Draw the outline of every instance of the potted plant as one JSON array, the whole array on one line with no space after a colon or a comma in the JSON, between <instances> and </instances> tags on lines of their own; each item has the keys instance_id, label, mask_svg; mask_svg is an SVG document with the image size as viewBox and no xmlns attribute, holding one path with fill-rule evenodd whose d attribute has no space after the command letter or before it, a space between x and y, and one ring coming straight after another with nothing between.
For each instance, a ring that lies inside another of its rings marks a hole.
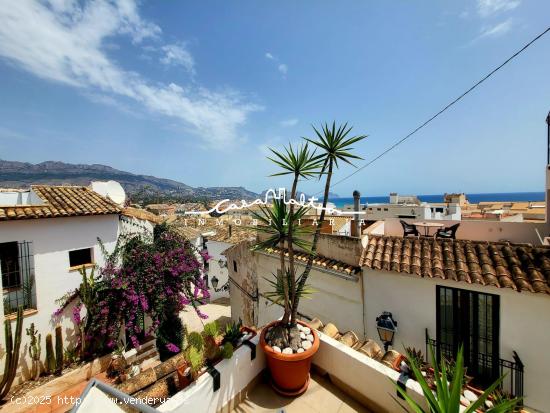
<instances>
[{"instance_id":1,"label":"potted plant","mask_svg":"<svg viewBox=\"0 0 550 413\"><path fill-rule=\"evenodd\" d=\"M348 137L352 128L346 124L338 127L333 122L332 126L325 124L319 130L314 128L316 139L305 138L306 142L296 148L290 144L282 153L271 149L274 157L268 158L283 170L272 176L289 175L293 177L290 199L274 199L271 207L263 206L253 214L260 224L256 229L268 235L266 239L255 244L256 249L275 248L279 249L280 268L269 282L274 289L265 296L284 307L284 314L281 320L274 321L263 328L260 338L260 345L266 355L274 389L283 395L299 395L307 389L309 381L309 372L312 358L319 348L319 338L316 332L305 323L297 319L300 298L311 293L307 283L316 253L318 240L325 217L333 171L338 167L338 160L351 164L350 159L361 159L350 153L351 145L365 138L365 136ZM319 219L311 240L312 231L299 224L308 209L296 201L298 180L325 176L324 196ZM310 254L303 272L298 275L294 260L294 251L297 248ZM319 154L309 148L309 143L321 150Z\"/></svg>"},{"instance_id":2,"label":"potted plant","mask_svg":"<svg viewBox=\"0 0 550 413\"><path fill-rule=\"evenodd\" d=\"M123 342L119 341L115 349L111 355L111 359L109 365L107 369L107 377L112 378L116 378L125 372L127 365L126 361L124 357L124 353L125 347Z\"/></svg>"},{"instance_id":3,"label":"potted plant","mask_svg":"<svg viewBox=\"0 0 550 413\"><path fill-rule=\"evenodd\" d=\"M440 363L437 363L432 346L430 349L432 364L434 371L435 388L433 391L426 379L421 373L419 365L415 357L410 354L408 356L408 360L414 376L420 385L429 409L425 410L403 389L396 383L396 389L413 411L419 413L444 413L457 412L472 413L483 407L486 401L502 383L504 376L499 378L480 395L475 402L461 408L461 403L460 399L464 385L464 369L463 348L461 346L457 355L453 374L450 377L448 363L443 357ZM508 398L500 400L493 398L492 403L492 407L488 408L485 412L496 413L503 413L513 411L521 399L515 398Z\"/></svg>"}]
</instances>

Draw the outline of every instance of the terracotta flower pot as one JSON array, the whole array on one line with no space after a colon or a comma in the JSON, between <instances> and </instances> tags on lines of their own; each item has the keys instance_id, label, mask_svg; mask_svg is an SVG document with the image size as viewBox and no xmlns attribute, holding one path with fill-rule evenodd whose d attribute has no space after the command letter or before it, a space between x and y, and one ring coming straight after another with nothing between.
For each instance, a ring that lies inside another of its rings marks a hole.
<instances>
[{"instance_id":1,"label":"terracotta flower pot","mask_svg":"<svg viewBox=\"0 0 550 413\"><path fill-rule=\"evenodd\" d=\"M275 390L280 393L287 396L294 396L299 395L306 391L309 383L309 375L312 358L318 350L320 342L317 332L312 328L310 333L314 335L314 340L310 348L301 353L289 354L284 354L276 352L267 343L265 339L265 335L270 328L280 323L280 321L274 321L263 328L260 338L260 345L266 355L267 363L272 379L272 384ZM298 321L299 324L309 327L305 322Z\"/></svg>"},{"instance_id":2,"label":"terracotta flower pot","mask_svg":"<svg viewBox=\"0 0 550 413\"><path fill-rule=\"evenodd\" d=\"M178 381L178 386L180 390L182 390L188 386L191 382L193 379L188 364L184 360L184 362L177 366L176 371L177 371Z\"/></svg>"}]
</instances>

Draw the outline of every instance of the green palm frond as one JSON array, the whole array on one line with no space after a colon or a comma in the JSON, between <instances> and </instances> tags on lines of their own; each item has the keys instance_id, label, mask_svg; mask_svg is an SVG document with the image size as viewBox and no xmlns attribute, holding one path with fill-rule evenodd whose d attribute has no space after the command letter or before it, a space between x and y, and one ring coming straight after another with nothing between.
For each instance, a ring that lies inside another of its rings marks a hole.
<instances>
[{"instance_id":1,"label":"green palm frond","mask_svg":"<svg viewBox=\"0 0 550 413\"><path fill-rule=\"evenodd\" d=\"M354 149L352 145L366 138L368 135L360 135L348 137L353 128L346 123L337 127L334 121L331 126L328 124L323 124L319 129L313 126L317 139L304 138L309 142L321 149L323 153L322 158L322 162L321 173L326 173L329 164L333 163L337 168L339 160L349 164L353 165L351 160L356 159L361 160L362 158L349 152Z\"/></svg>"},{"instance_id":2,"label":"green palm frond","mask_svg":"<svg viewBox=\"0 0 550 413\"><path fill-rule=\"evenodd\" d=\"M308 238L312 233L310 226L299 225L299 220L301 220L307 212L307 207L299 207L291 213L288 207L283 200L278 199L274 199L271 207L261 206L259 211L252 211L251 214L260 224L253 228L257 231L270 235L267 239L256 243L253 249L259 249L279 247L283 242L287 240L289 226L292 226L293 235L292 244L306 251L311 250L311 242Z\"/></svg>"},{"instance_id":3,"label":"green palm frond","mask_svg":"<svg viewBox=\"0 0 550 413\"><path fill-rule=\"evenodd\" d=\"M278 173L273 174L270 176L279 176L293 174L306 179L310 177L318 175L321 166L323 162L323 155L315 155L315 151L311 151L307 143L306 144L302 144L295 148L289 143L288 147L284 147L284 153L270 148L269 149L275 156L267 158L283 169L283 171Z\"/></svg>"},{"instance_id":4,"label":"green palm frond","mask_svg":"<svg viewBox=\"0 0 550 413\"><path fill-rule=\"evenodd\" d=\"M280 271L276 274L272 272L272 278L263 277L271 286L272 290L264 293L264 296L272 301L277 304L282 304L285 298L284 293L284 283L286 282L290 290L291 286L291 279L292 275L290 271L286 269L284 277ZM303 298L309 298L310 295L314 293L314 290L307 284L301 287L297 285L296 296Z\"/></svg>"}]
</instances>

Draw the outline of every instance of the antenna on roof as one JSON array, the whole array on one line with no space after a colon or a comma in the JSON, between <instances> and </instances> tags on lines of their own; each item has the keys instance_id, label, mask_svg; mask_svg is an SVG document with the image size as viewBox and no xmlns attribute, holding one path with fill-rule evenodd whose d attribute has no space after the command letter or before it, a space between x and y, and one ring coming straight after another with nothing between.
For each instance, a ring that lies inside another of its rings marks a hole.
<instances>
[{"instance_id":1,"label":"antenna on roof","mask_svg":"<svg viewBox=\"0 0 550 413\"><path fill-rule=\"evenodd\" d=\"M120 183L116 181L111 180L106 182L100 181L94 181L91 183L92 189L99 194L122 206L126 199L126 195L124 190Z\"/></svg>"}]
</instances>

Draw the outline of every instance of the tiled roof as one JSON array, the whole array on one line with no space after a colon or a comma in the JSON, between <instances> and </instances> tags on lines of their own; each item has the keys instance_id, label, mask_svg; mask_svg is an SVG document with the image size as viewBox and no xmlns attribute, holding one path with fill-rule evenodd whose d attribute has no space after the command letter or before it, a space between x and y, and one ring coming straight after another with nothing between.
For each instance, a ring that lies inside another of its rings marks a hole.
<instances>
[{"instance_id":1,"label":"tiled roof","mask_svg":"<svg viewBox=\"0 0 550 413\"><path fill-rule=\"evenodd\" d=\"M123 215L149 221L155 224L162 223L163 219L157 215L144 209L137 208L131 207L125 207L122 211Z\"/></svg>"},{"instance_id":2,"label":"tiled roof","mask_svg":"<svg viewBox=\"0 0 550 413\"><path fill-rule=\"evenodd\" d=\"M323 268L334 271L341 272L348 275L354 275L361 271L360 267L352 266L343 262L317 255L313 262L313 266ZM308 261L309 256L310 255L304 252L296 251L295 252L294 256L297 261L305 262L304 263ZM267 248L262 250L267 253L276 255L278 256L280 252L280 248ZM289 253L285 250L285 256L288 257Z\"/></svg>"},{"instance_id":3,"label":"tiled roof","mask_svg":"<svg viewBox=\"0 0 550 413\"><path fill-rule=\"evenodd\" d=\"M41 205L30 205L0 206L0 221L26 219L47 218L94 215L98 215L117 214L121 212L121 208L116 204L100 195L87 187L79 186L53 186L35 185L30 188L45 202Z\"/></svg>"},{"instance_id":4,"label":"tiled roof","mask_svg":"<svg viewBox=\"0 0 550 413\"><path fill-rule=\"evenodd\" d=\"M512 289L518 291L526 291L550 294L550 247L536 247L526 244L514 244L499 242L486 242L463 240L448 240L428 238L403 238L383 236L373 236L364 250L361 258L360 265L373 269L399 272L424 277L436 278Z\"/></svg>"},{"instance_id":5,"label":"tiled roof","mask_svg":"<svg viewBox=\"0 0 550 413\"><path fill-rule=\"evenodd\" d=\"M217 233L214 235L208 236L208 240L216 241L226 243L233 244L237 244L243 241L250 241L256 239L256 232L252 229L243 226L231 225L231 230L229 230L229 224L224 222L224 225L215 227L217 228L212 229Z\"/></svg>"}]
</instances>

